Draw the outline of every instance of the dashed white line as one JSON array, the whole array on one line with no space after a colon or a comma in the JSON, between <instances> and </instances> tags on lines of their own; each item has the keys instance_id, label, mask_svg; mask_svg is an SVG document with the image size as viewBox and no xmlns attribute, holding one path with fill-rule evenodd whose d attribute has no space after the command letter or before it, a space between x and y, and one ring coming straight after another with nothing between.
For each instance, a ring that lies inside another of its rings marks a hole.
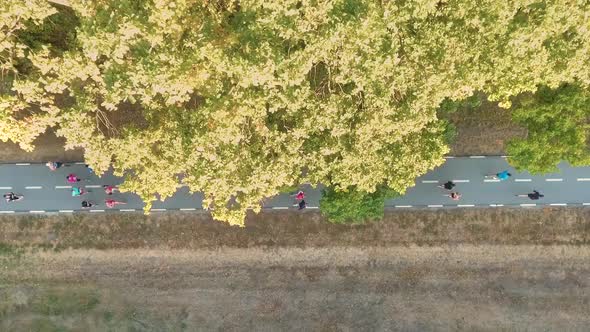
<instances>
[{"instance_id":1,"label":"dashed white line","mask_svg":"<svg viewBox=\"0 0 590 332\"><path fill-rule=\"evenodd\" d=\"M446 156L443 158L448 159L453 159L456 157L452 156Z\"/></svg>"},{"instance_id":2,"label":"dashed white line","mask_svg":"<svg viewBox=\"0 0 590 332\"><path fill-rule=\"evenodd\" d=\"M503 204L491 204L488 206L493 207L502 207L505 205Z\"/></svg>"},{"instance_id":3,"label":"dashed white line","mask_svg":"<svg viewBox=\"0 0 590 332\"><path fill-rule=\"evenodd\" d=\"M151 209L152 212L159 212L166 211L166 209L160 208L158 209Z\"/></svg>"},{"instance_id":4,"label":"dashed white line","mask_svg":"<svg viewBox=\"0 0 590 332\"><path fill-rule=\"evenodd\" d=\"M15 211L0 211L0 214L8 214L15 213Z\"/></svg>"},{"instance_id":5,"label":"dashed white line","mask_svg":"<svg viewBox=\"0 0 590 332\"><path fill-rule=\"evenodd\" d=\"M55 186L55 189L70 189L73 187L71 186Z\"/></svg>"},{"instance_id":6,"label":"dashed white line","mask_svg":"<svg viewBox=\"0 0 590 332\"><path fill-rule=\"evenodd\" d=\"M437 183L440 181L436 180L422 180L422 183Z\"/></svg>"},{"instance_id":7,"label":"dashed white line","mask_svg":"<svg viewBox=\"0 0 590 332\"><path fill-rule=\"evenodd\" d=\"M126 212L132 212L137 210L134 209L119 209L119 211Z\"/></svg>"},{"instance_id":8,"label":"dashed white line","mask_svg":"<svg viewBox=\"0 0 590 332\"><path fill-rule=\"evenodd\" d=\"M567 203L551 203L550 206L567 206Z\"/></svg>"},{"instance_id":9,"label":"dashed white line","mask_svg":"<svg viewBox=\"0 0 590 332\"><path fill-rule=\"evenodd\" d=\"M532 204L528 203L530 204L520 204L521 207L532 207L536 206L536 204Z\"/></svg>"},{"instance_id":10,"label":"dashed white line","mask_svg":"<svg viewBox=\"0 0 590 332\"><path fill-rule=\"evenodd\" d=\"M484 179L484 182L500 182L500 180L498 179Z\"/></svg>"},{"instance_id":11,"label":"dashed white line","mask_svg":"<svg viewBox=\"0 0 590 332\"><path fill-rule=\"evenodd\" d=\"M411 205L395 205L395 208L410 208L413 206Z\"/></svg>"},{"instance_id":12,"label":"dashed white line","mask_svg":"<svg viewBox=\"0 0 590 332\"><path fill-rule=\"evenodd\" d=\"M290 209L287 207L272 207L272 209Z\"/></svg>"},{"instance_id":13,"label":"dashed white line","mask_svg":"<svg viewBox=\"0 0 590 332\"><path fill-rule=\"evenodd\" d=\"M506 155L502 155L502 156L499 157L501 158L505 158L503 159L510 157Z\"/></svg>"},{"instance_id":14,"label":"dashed white line","mask_svg":"<svg viewBox=\"0 0 590 332\"><path fill-rule=\"evenodd\" d=\"M17 163L14 165L21 166L28 166L31 164L29 163Z\"/></svg>"},{"instance_id":15,"label":"dashed white line","mask_svg":"<svg viewBox=\"0 0 590 332\"><path fill-rule=\"evenodd\" d=\"M547 178L549 179L545 179L545 181L550 182L560 182L564 180L560 178Z\"/></svg>"},{"instance_id":16,"label":"dashed white line","mask_svg":"<svg viewBox=\"0 0 590 332\"><path fill-rule=\"evenodd\" d=\"M531 179L515 179L515 182L530 182L533 180Z\"/></svg>"},{"instance_id":17,"label":"dashed white line","mask_svg":"<svg viewBox=\"0 0 590 332\"><path fill-rule=\"evenodd\" d=\"M80 165L85 165L85 162L75 162L75 164Z\"/></svg>"},{"instance_id":18,"label":"dashed white line","mask_svg":"<svg viewBox=\"0 0 590 332\"><path fill-rule=\"evenodd\" d=\"M33 210L29 211L29 213L45 213L45 211L43 210Z\"/></svg>"},{"instance_id":19,"label":"dashed white line","mask_svg":"<svg viewBox=\"0 0 590 332\"><path fill-rule=\"evenodd\" d=\"M471 181L467 179L459 179L457 180L452 180L452 182L457 183L468 183Z\"/></svg>"},{"instance_id":20,"label":"dashed white line","mask_svg":"<svg viewBox=\"0 0 590 332\"><path fill-rule=\"evenodd\" d=\"M590 203L582 203L582 205L586 206L590 205Z\"/></svg>"},{"instance_id":21,"label":"dashed white line","mask_svg":"<svg viewBox=\"0 0 590 332\"><path fill-rule=\"evenodd\" d=\"M194 211L197 209L195 208L182 208L179 210L184 211Z\"/></svg>"},{"instance_id":22,"label":"dashed white line","mask_svg":"<svg viewBox=\"0 0 590 332\"><path fill-rule=\"evenodd\" d=\"M105 212L105 210L88 210L91 212Z\"/></svg>"},{"instance_id":23,"label":"dashed white line","mask_svg":"<svg viewBox=\"0 0 590 332\"><path fill-rule=\"evenodd\" d=\"M443 205L428 205L428 207L432 208L436 208L443 207Z\"/></svg>"},{"instance_id":24,"label":"dashed white line","mask_svg":"<svg viewBox=\"0 0 590 332\"><path fill-rule=\"evenodd\" d=\"M469 158L474 159L478 159L487 158L484 156L471 156Z\"/></svg>"},{"instance_id":25,"label":"dashed white line","mask_svg":"<svg viewBox=\"0 0 590 332\"><path fill-rule=\"evenodd\" d=\"M26 186L25 189L42 189L42 186Z\"/></svg>"},{"instance_id":26,"label":"dashed white line","mask_svg":"<svg viewBox=\"0 0 590 332\"><path fill-rule=\"evenodd\" d=\"M590 181L590 178L577 178L577 181L583 182L586 181Z\"/></svg>"},{"instance_id":27,"label":"dashed white line","mask_svg":"<svg viewBox=\"0 0 590 332\"><path fill-rule=\"evenodd\" d=\"M11 187L0 187L0 189L5 190L9 190L13 188Z\"/></svg>"},{"instance_id":28,"label":"dashed white line","mask_svg":"<svg viewBox=\"0 0 590 332\"><path fill-rule=\"evenodd\" d=\"M476 205L472 204L461 204L457 205L457 207L473 207Z\"/></svg>"},{"instance_id":29,"label":"dashed white line","mask_svg":"<svg viewBox=\"0 0 590 332\"><path fill-rule=\"evenodd\" d=\"M85 185L86 188L100 188L103 186L99 185Z\"/></svg>"},{"instance_id":30,"label":"dashed white line","mask_svg":"<svg viewBox=\"0 0 590 332\"><path fill-rule=\"evenodd\" d=\"M60 213L72 213L75 211L71 210L59 210Z\"/></svg>"}]
</instances>

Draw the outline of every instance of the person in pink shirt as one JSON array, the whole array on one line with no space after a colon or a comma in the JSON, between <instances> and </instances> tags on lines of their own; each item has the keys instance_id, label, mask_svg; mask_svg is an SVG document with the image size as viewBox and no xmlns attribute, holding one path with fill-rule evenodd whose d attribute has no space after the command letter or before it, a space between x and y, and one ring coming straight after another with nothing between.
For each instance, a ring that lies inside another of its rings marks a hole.
<instances>
[{"instance_id":1,"label":"person in pink shirt","mask_svg":"<svg viewBox=\"0 0 590 332\"><path fill-rule=\"evenodd\" d=\"M70 183L75 183L80 181L82 180L75 175L76 174L70 173L66 178L67 182Z\"/></svg>"},{"instance_id":2,"label":"person in pink shirt","mask_svg":"<svg viewBox=\"0 0 590 332\"><path fill-rule=\"evenodd\" d=\"M116 205L121 204L127 204L124 202L122 202L111 199L107 199L106 201L105 199L105 203L108 208L114 208Z\"/></svg>"},{"instance_id":3,"label":"person in pink shirt","mask_svg":"<svg viewBox=\"0 0 590 332\"><path fill-rule=\"evenodd\" d=\"M108 185L103 185L104 190L107 195L112 195L113 193L114 192L119 190L120 189L116 186Z\"/></svg>"}]
</instances>

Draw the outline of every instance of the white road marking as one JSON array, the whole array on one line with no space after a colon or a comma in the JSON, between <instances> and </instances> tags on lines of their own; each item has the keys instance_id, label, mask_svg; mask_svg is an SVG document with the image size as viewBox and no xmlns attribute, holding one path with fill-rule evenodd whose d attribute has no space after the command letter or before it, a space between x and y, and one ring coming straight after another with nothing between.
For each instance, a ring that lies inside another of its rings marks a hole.
<instances>
[{"instance_id":1,"label":"white road marking","mask_svg":"<svg viewBox=\"0 0 590 332\"><path fill-rule=\"evenodd\" d=\"M551 203L550 206L567 206L567 203Z\"/></svg>"},{"instance_id":2,"label":"white road marking","mask_svg":"<svg viewBox=\"0 0 590 332\"><path fill-rule=\"evenodd\" d=\"M88 210L91 212L105 212L105 210Z\"/></svg>"},{"instance_id":3,"label":"white road marking","mask_svg":"<svg viewBox=\"0 0 590 332\"><path fill-rule=\"evenodd\" d=\"M461 204L457 205L457 207L473 207L476 205L472 204Z\"/></svg>"},{"instance_id":4,"label":"white road marking","mask_svg":"<svg viewBox=\"0 0 590 332\"><path fill-rule=\"evenodd\" d=\"M75 164L80 165L85 165L85 162L75 162Z\"/></svg>"},{"instance_id":5,"label":"white road marking","mask_svg":"<svg viewBox=\"0 0 590 332\"><path fill-rule=\"evenodd\" d=\"M0 189L5 190L9 190L13 188L11 187L0 187Z\"/></svg>"},{"instance_id":6,"label":"white road marking","mask_svg":"<svg viewBox=\"0 0 590 332\"><path fill-rule=\"evenodd\" d=\"M503 155L501 156L500 157L500 158L504 158L504 159L509 157L507 155Z\"/></svg>"},{"instance_id":7,"label":"white road marking","mask_svg":"<svg viewBox=\"0 0 590 332\"><path fill-rule=\"evenodd\" d=\"M103 186L99 185L85 185L86 188L100 188Z\"/></svg>"},{"instance_id":8,"label":"white road marking","mask_svg":"<svg viewBox=\"0 0 590 332\"><path fill-rule=\"evenodd\" d=\"M586 206L590 205L590 203L583 203L584 206Z\"/></svg>"},{"instance_id":9,"label":"white road marking","mask_svg":"<svg viewBox=\"0 0 590 332\"><path fill-rule=\"evenodd\" d=\"M395 208L410 208L413 206L411 205L395 205Z\"/></svg>"},{"instance_id":10,"label":"white road marking","mask_svg":"<svg viewBox=\"0 0 590 332\"><path fill-rule=\"evenodd\" d=\"M533 180L531 179L515 179L515 182L530 182Z\"/></svg>"},{"instance_id":11,"label":"white road marking","mask_svg":"<svg viewBox=\"0 0 590 332\"><path fill-rule=\"evenodd\" d=\"M320 207L312 206L307 206L308 209L317 209Z\"/></svg>"},{"instance_id":12,"label":"white road marking","mask_svg":"<svg viewBox=\"0 0 590 332\"><path fill-rule=\"evenodd\" d=\"M8 214L15 213L15 211L0 211L0 214Z\"/></svg>"},{"instance_id":13,"label":"white road marking","mask_svg":"<svg viewBox=\"0 0 590 332\"><path fill-rule=\"evenodd\" d=\"M545 181L550 182L560 182L564 180L560 178L547 178L549 179L545 179Z\"/></svg>"},{"instance_id":14,"label":"white road marking","mask_svg":"<svg viewBox=\"0 0 590 332\"><path fill-rule=\"evenodd\" d=\"M453 159L456 157L452 156L447 156L443 158L447 159Z\"/></svg>"},{"instance_id":15,"label":"white road marking","mask_svg":"<svg viewBox=\"0 0 590 332\"><path fill-rule=\"evenodd\" d=\"M486 158L486 156L471 156L468 158L475 159L479 159Z\"/></svg>"},{"instance_id":16,"label":"white road marking","mask_svg":"<svg viewBox=\"0 0 590 332\"><path fill-rule=\"evenodd\" d=\"M119 211L126 212L132 212L137 210L134 209L119 209Z\"/></svg>"},{"instance_id":17,"label":"white road marking","mask_svg":"<svg viewBox=\"0 0 590 332\"><path fill-rule=\"evenodd\" d=\"M577 178L577 181L581 181L579 182L586 181L590 181L590 178Z\"/></svg>"},{"instance_id":18,"label":"white road marking","mask_svg":"<svg viewBox=\"0 0 590 332\"><path fill-rule=\"evenodd\" d=\"M272 207L272 209L290 209L287 207Z\"/></svg>"},{"instance_id":19,"label":"white road marking","mask_svg":"<svg viewBox=\"0 0 590 332\"><path fill-rule=\"evenodd\" d=\"M42 189L42 186L26 186L25 189Z\"/></svg>"},{"instance_id":20,"label":"white road marking","mask_svg":"<svg viewBox=\"0 0 590 332\"><path fill-rule=\"evenodd\" d=\"M182 208L179 210L184 211L194 211L197 209L195 208Z\"/></svg>"},{"instance_id":21,"label":"white road marking","mask_svg":"<svg viewBox=\"0 0 590 332\"><path fill-rule=\"evenodd\" d=\"M436 208L443 207L443 205L428 205L428 207L432 208Z\"/></svg>"},{"instance_id":22,"label":"white road marking","mask_svg":"<svg viewBox=\"0 0 590 332\"><path fill-rule=\"evenodd\" d=\"M32 213L45 213L45 211L43 210L32 210L28 212Z\"/></svg>"},{"instance_id":23,"label":"white road marking","mask_svg":"<svg viewBox=\"0 0 590 332\"><path fill-rule=\"evenodd\" d=\"M72 213L75 211L71 210L59 210L60 213Z\"/></svg>"},{"instance_id":24,"label":"white road marking","mask_svg":"<svg viewBox=\"0 0 590 332\"><path fill-rule=\"evenodd\" d=\"M484 179L484 182L500 182L500 180L498 179Z\"/></svg>"},{"instance_id":25,"label":"white road marking","mask_svg":"<svg viewBox=\"0 0 590 332\"><path fill-rule=\"evenodd\" d=\"M491 207L502 207L505 205L501 204L490 204Z\"/></svg>"},{"instance_id":26,"label":"white road marking","mask_svg":"<svg viewBox=\"0 0 590 332\"><path fill-rule=\"evenodd\" d=\"M71 186L55 186L55 189L70 189L73 187Z\"/></svg>"},{"instance_id":27,"label":"white road marking","mask_svg":"<svg viewBox=\"0 0 590 332\"><path fill-rule=\"evenodd\" d=\"M532 204L528 203L530 204L520 204L521 207L531 207L536 206L536 204Z\"/></svg>"},{"instance_id":28,"label":"white road marking","mask_svg":"<svg viewBox=\"0 0 590 332\"><path fill-rule=\"evenodd\" d=\"M437 183L440 181L436 180L422 180L422 183Z\"/></svg>"},{"instance_id":29,"label":"white road marking","mask_svg":"<svg viewBox=\"0 0 590 332\"><path fill-rule=\"evenodd\" d=\"M14 165L21 166L27 166L31 164L29 163L17 163Z\"/></svg>"},{"instance_id":30,"label":"white road marking","mask_svg":"<svg viewBox=\"0 0 590 332\"><path fill-rule=\"evenodd\" d=\"M460 179L458 180L452 180L452 182L459 183L468 183L471 181L467 179Z\"/></svg>"},{"instance_id":31,"label":"white road marking","mask_svg":"<svg viewBox=\"0 0 590 332\"><path fill-rule=\"evenodd\" d=\"M158 208L160 209L151 209L151 211L156 212L166 211L166 209Z\"/></svg>"}]
</instances>

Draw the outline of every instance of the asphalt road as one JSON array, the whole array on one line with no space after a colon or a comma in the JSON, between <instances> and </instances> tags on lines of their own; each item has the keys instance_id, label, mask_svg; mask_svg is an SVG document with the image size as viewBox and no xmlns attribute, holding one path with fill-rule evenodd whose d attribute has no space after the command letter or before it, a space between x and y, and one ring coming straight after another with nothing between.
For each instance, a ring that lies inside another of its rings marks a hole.
<instances>
[{"instance_id":1,"label":"asphalt road","mask_svg":"<svg viewBox=\"0 0 590 332\"><path fill-rule=\"evenodd\" d=\"M567 205L590 205L590 167L572 167L564 163L559 166L561 172L542 176L533 176L526 172L519 173L510 168L503 157L490 157L475 156L457 158L449 157L446 163L416 180L416 185L408 190L404 196L386 201L386 208L465 208L481 206L515 206L530 207L550 205L560 206ZM108 173L99 178L87 169L83 163L79 163L64 167L52 172L43 164L0 164L0 190L4 192L10 191L26 196L22 201L7 203L3 200L0 204L0 213L41 213L58 212L69 213L82 210L81 201L88 200L98 204L88 212L103 212L107 210L124 211L141 211L144 205L137 195L125 193L116 193L111 196L105 195L102 185L117 185L123 180ZM162 202L158 201L154 202L152 211L157 212L172 210L201 210L202 195L198 193L190 193L184 186L172 197ZM296 209L294 199L287 194L283 194L267 199L264 203L264 208L275 209ZM305 191L308 209L318 209L321 193L321 187L315 188L305 184L301 189ZM72 184L67 183L66 176L72 173L85 180L73 185L86 188L90 193L80 197L71 197ZM458 202L443 195L448 192L436 186L452 179L456 184L454 191L460 192L462 196ZM487 174L495 173L508 169L513 175L509 180L499 182L483 178ZM515 195L528 193L535 189L546 196L536 201L525 198L514 197ZM110 198L127 203L112 209L106 208L104 200Z\"/></svg>"}]
</instances>

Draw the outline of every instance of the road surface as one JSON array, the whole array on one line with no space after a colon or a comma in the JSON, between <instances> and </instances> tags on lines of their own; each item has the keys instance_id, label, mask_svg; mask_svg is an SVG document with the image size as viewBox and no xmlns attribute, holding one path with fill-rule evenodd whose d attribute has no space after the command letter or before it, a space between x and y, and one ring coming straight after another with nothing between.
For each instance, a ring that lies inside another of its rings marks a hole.
<instances>
[{"instance_id":1,"label":"road surface","mask_svg":"<svg viewBox=\"0 0 590 332\"><path fill-rule=\"evenodd\" d=\"M560 172L541 176L533 176L526 172L517 172L509 166L503 157L473 156L471 157L449 157L445 164L417 179L414 187L410 188L404 196L386 201L386 207L396 209L419 208L455 208L513 206L531 207L548 205L553 206L590 205L590 167L572 167L565 163L559 164ZM8 203L0 202L0 213L46 213L55 212L70 213L78 211L101 212L109 210L128 212L141 211L144 205L137 195L126 193L116 193L111 196L105 195L102 185L117 185L123 180L108 173L99 178L88 170L83 163L77 163L51 172L44 164L0 164L0 190L4 192L13 192L26 196L22 201ZM191 193L184 186L172 197L162 202L158 201L154 202L152 212L159 212L171 210L193 211L201 209L202 195L198 193ZM264 209L293 209L294 199L287 194L282 194L265 200ZM321 194L321 187L315 188L305 184L301 189L305 191L308 209L318 209ZM86 180L74 185L86 188L90 193L81 197L71 197L72 185L66 182L66 175L73 173ZM459 201L454 201L444 195L446 191L436 186L452 179L456 184L455 190L463 195ZM513 174L509 180L503 181L484 179L484 175L498 172L507 169ZM536 201L525 198L514 197L515 195L528 193L535 189L546 196ZM108 198L128 203L108 210L103 202ZM87 211L81 208L81 200L89 200L98 204Z\"/></svg>"}]
</instances>

